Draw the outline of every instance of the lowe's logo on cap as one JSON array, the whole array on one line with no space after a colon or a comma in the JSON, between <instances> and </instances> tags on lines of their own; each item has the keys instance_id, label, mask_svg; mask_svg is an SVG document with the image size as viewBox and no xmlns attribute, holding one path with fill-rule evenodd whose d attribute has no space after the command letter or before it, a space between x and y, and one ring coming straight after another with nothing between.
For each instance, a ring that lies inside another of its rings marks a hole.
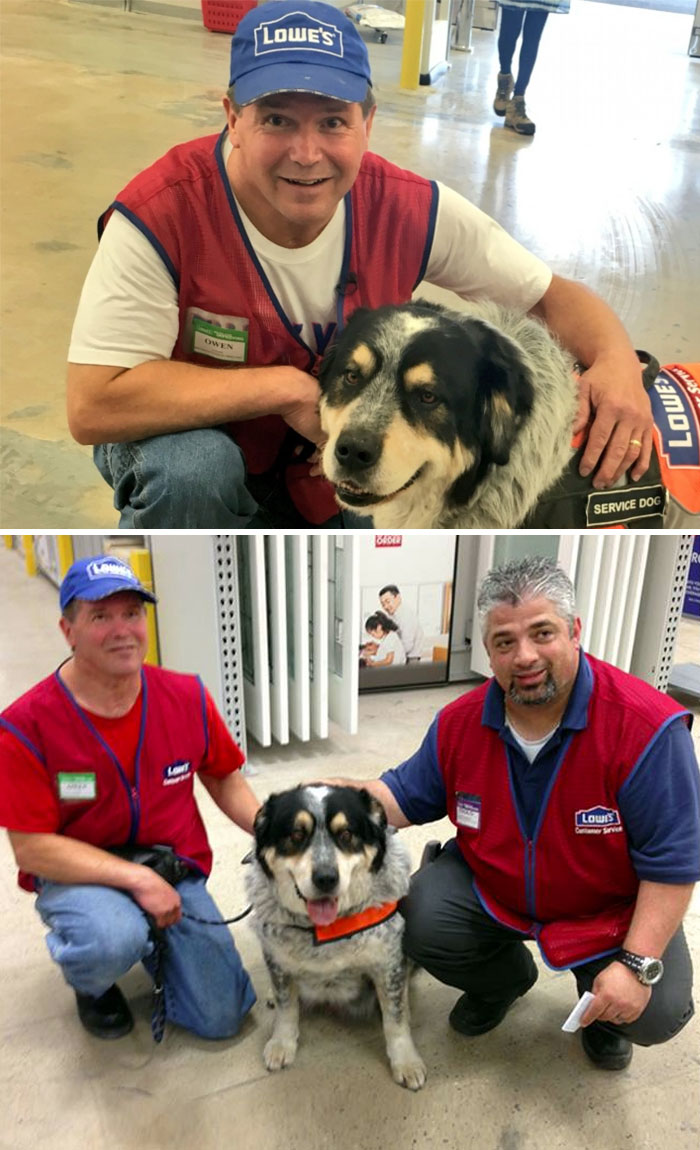
<instances>
[{"instance_id":1,"label":"lowe's logo on cap","mask_svg":"<svg viewBox=\"0 0 700 1150\"><path fill-rule=\"evenodd\" d=\"M95 580L105 578L112 578L125 579L135 584L139 584L136 576L129 566L123 562L117 559L109 558L111 559L98 559L87 564L86 569L86 574L90 580Z\"/></svg>"},{"instance_id":2,"label":"lowe's logo on cap","mask_svg":"<svg viewBox=\"0 0 700 1150\"><path fill-rule=\"evenodd\" d=\"M315 51L342 58L344 54L342 31L335 25L322 21L307 13L295 11L274 20L264 21L255 31L255 56L282 51L288 52L296 48L305 51Z\"/></svg>"},{"instance_id":3,"label":"lowe's logo on cap","mask_svg":"<svg viewBox=\"0 0 700 1150\"><path fill-rule=\"evenodd\" d=\"M320 0L269 0L265 4L250 10L239 23L231 43L230 83L235 89L235 104L242 107L266 97L284 93L307 93L351 103L364 101L371 78L367 48L353 21L335 7Z\"/></svg>"},{"instance_id":4,"label":"lowe's logo on cap","mask_svg":"<svg viewBox=\"0 0 700 1150\"><path fill-rule=\"evenodd\" d=\"M619 813L615 808L608 808L601 805L575 812L575 833L594 834L609 833L613 831L622 831L622 826Z\"/></svg>"}]
</instances>

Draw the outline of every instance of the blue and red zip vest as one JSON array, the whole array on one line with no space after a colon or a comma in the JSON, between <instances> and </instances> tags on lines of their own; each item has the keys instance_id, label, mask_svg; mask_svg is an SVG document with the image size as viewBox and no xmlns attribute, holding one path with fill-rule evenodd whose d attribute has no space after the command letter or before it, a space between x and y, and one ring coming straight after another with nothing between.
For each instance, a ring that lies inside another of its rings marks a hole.
<instances>
[{"instance_id":1,"label":"blue and red zip vest","mask_svg":"<svg viewBox=\"0 0 700 1150\"><path fill-rule=\"evenodd\" d=\"M293 325L296 317L286 317L274 296L244 230L227 176L221 148L227 131L176 146L128 184L98 222L100 235L113 209L119 210L145 234L169 270L179 295L179 333L172 358L218 368L225 364L194 352L192 345L192 316L198 310L218 316L241 317L248 320L247 366L292 365L306 372L316 372L320 356L302 341ZM365 153L355 184L345 198L346 245L339 285L339 325L357 308L406 302L423 277L432 244L437 206L437 187L433 182L399 168L373 153ZM280 416L271 415L228 425L230 433L243 452L250 474L263 474L276 464L289 429ZM312 523L323 523L338 511L331 486L323 477L309 475L310 465L305 463L287 467L286 483L297 509ZM235 389L235 374L231 372L231 387Z\"/></svg>"},{"instance_id":2,"label":"blue and red zip vest","mask_svg":"<svg viewBox=\"0 0 700 1150\"><path fill-rule=\"evenodd\" d=\"M506 748L497 731L481 723L488 682L449 705L440 714L438 729L438 759L445 783L448 815L457 828L457 843L475 878L475 889L486 910L499 922L537 940L546 963L555 968L565 968L617 950L627 934L640 884L630 861L628 839L618 810L618 791L667 724L688 712L644 682L588 655L594 678L586 729L570 733L546 795L532 839L523 832L514 800Z\"/></svg>"},{"instance_id":3,"label":"blue and red zip vest","mask_svg":"<svg viewBox=\"0 0 700 1150\"><path fill-rule=\"evenodd\" d=\"M2 712L0 723L16 735L41 763L54 785L59 802L60 822L57 833L102 847L136 844L169 844L178 856L206 876L211 872L212 855L205 828L193 796L194 774L206 756L208 741L204 688L199 678L145 665L142 671L142 722L136 756L133 787L119 762L56 672L36 685ZM70 790L70 779L83 780L94 792L95 798L60 798ZM19 884L27 890L34 890L34 877L20 873Z\"/></svg>"}]
</instances>

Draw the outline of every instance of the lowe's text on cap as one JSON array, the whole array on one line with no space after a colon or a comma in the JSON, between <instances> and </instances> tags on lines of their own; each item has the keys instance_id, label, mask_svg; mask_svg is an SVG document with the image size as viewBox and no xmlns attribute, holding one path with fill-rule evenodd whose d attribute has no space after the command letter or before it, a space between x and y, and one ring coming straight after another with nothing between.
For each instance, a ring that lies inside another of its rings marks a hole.
<instances>
[{"instance_id":1,"label":"lowe's text on cap","mask_svg":"<svg viewBox=\"0 0 700 1150\"><path fill-rule=\"evenodd\" d=\"M245 14L232 39L230 85L235 84L236 105L244 106L264 97L281 92L306 92L349 102L363 102L371 77L366 46L354 23L338 9L317 0L271 0Z\"/></svg>"},{"instance_id":2,"label":"lowe's text on cap","mask_svg":"<svg viewBox=\"0 0 700 1150\"><path fill-rule=\"evenodd\" d=\"M91 601L96 601L124 591L131 591L136 593L143 599L153 603L157 602L155 595L143 586L129 565L117 557L109 555L99 555L75 561L68 570L61 584L59 596L61 611L76 598Z\"/></svg>"}]
</instances>

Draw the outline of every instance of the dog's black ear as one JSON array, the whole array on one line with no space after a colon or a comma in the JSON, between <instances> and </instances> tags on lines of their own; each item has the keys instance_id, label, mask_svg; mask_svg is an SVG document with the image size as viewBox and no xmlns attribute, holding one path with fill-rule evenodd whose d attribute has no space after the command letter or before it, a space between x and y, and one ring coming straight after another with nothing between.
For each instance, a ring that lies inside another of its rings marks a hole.
<instances>
[{"instance_id":1,"label":"dog's black ear","mask_svg":"<svg viewBox=\"0 0 700 1150\"><path fill-rule=\"evenodd\" d=\"M375 873L380 870L386 853L386 840L387 818L385 810L381 802L363 787L359 792L367 811L368 818L372 828L371 844L376 848L376 853L370 868L371 872Z\"/></svg>"},{"instance_id":2,"label":"dog's black ear","mask_svg":"<svg viewBox=\"0 0 700 1150\"><path fill-rule=\"evenodd\" d=\"M477 397L477 427L484 458L501 465L507 463L520 426L533 408L534 392L530 374L515 344L495 329L480 324L480 354L478 366Z\"/></svg>"},{"instance_id":3,"label":"dog's black ear","mask_svg":"<svg viewBox=\"0 0 700 1150\"><path fill-rule=\"evenodd\" d=\"M366 806L367 812L371 822L382 831L386 829L387 825L387 818L385 809L381 802L375 797L365 788L361 788L359 792Z\"/></svg>"},{"instance_id":4,"label":"dog's black ear","mask_svg":"<svg viewBox=\"0 0 700 1150\"><path fill-rule=\"evenodd\" d=\"M266 801L258 810L254 819L253 830L256 844L255 851L256 857L266 874L271 878L271 873L262 854L263 850L269 843L269 834L272 818L272 813L277 796L272 793Z\"/></svg>"},{"instance_id":5,"label":"dog's black ear","mask_svg":"<svg viewBox=\"0 0 700 1150\"><path fill-rule=\"evenodd\" d=\"M323 355L319 369L318 377L319 385L323 392L325 386L333 367L337 353L337 344L334 343L327 347Z\"/></svg>"}]
</instances>

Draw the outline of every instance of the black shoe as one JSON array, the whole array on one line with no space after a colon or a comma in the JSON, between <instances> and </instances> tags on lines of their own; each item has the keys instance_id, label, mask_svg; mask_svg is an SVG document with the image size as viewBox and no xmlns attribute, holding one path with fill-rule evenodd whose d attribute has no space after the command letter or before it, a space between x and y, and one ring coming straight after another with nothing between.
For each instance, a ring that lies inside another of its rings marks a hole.
<instances>
[{"instance_id":1,"label":"black shoe","mask_svg":"<svg viewBox=\"0 0 700 1150\"><path fill-rule=\"evenodd\" d=\"M508 998L493 1002L487 1002L465 993L458 999L449 1016L449 1025L461 1034L475 1036L483 1034L498 1026L518 997L525 995L534 985L539 975L536 968L533 977L526 987Z\"/></svg>"},{"instance_id":2,"label":"black shoe","mask_svg":"<svg viewBox=\"0 0 700 1150\"><path fill-rule=\"evenodd\" d=\"M630 1063L632 1058L633 1050L631 1041L619 1033L615 1033L596 1023L592 1023L581 1029L581 1033L583 1049L590 1060L599 1067L606 1070L624 1070Z\"/></svg>"},{"instance_id":3,"label":"black shoe","mask_svg":"<svg viewBox=\"0 0 700 1150\"><path fill-rule=\"evenodd\" d=\"M133 1028L134 1022L130 1009L120 990L115 984L99 997L81 994L76 991L77 1008L80 1021L87 1031L97 1037L105 1039L116 1039L128 1034Z\"/></svg>"}]
</instances>

